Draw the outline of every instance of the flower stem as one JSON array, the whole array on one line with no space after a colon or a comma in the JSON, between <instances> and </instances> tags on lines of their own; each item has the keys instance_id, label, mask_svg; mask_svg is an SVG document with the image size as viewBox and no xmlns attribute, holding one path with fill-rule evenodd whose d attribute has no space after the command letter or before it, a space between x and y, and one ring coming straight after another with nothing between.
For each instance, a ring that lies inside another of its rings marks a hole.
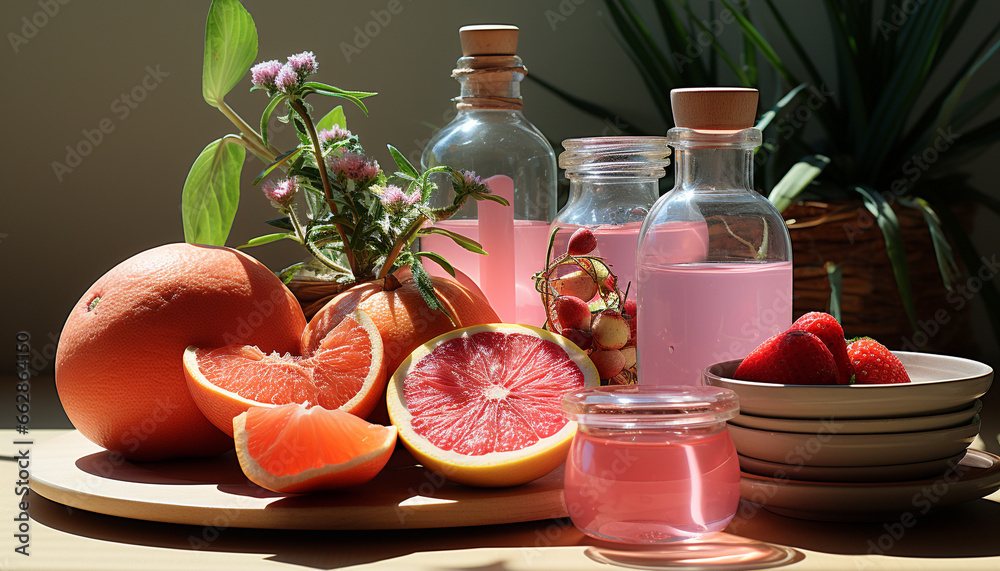
<instances>
[{"instance_id":1,"label":"flower stem","mask_svg":"<svg viewBox=\"0 0 1000 571\"><path fill-rule=\"evenodd\" d=\"M324 189L324 195L331 212L334 216L339 212L335 202L327 171L317 133L307 111L300 100L289 97L288 103L302 119L312 141L313 151ZM359 273L353 251L350 247L347 235L341 223L335 223L336 228L341 238L345 253L353 275L357 277Z\"/></svg>"},{"instance_id":2,"label":"flower stem","mask_svg":"<svg viewBox=\"0 0 1000 571\"><path fill-rule=\"evenodd\" d=\"M281 152L271 145L264 145L263 141L260 135L223 100L219 102L220 104L218 108L243 134L245 139L260 150L265 163L269 163L274 161Z\"/></svg>"},{"instance_id":3,"label":"flower stem","mask_svg":"<svg viewBox=\"0 0 1000 571\"><path fill-rule=\"evenodd\" d=\"M412 237L422 226L427 219L425 215L421 214L408 226L407 230L400 235L397 240L392 249L387 256L385 261L378 274L376 279L380 279L386 277L403 247L409 243Z\"/></svg>"}]
</instances>

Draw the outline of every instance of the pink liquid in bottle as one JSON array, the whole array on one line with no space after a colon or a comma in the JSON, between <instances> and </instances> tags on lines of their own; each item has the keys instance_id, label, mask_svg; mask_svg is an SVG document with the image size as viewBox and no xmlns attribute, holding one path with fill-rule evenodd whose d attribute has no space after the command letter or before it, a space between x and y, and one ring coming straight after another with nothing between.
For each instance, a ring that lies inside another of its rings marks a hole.
<instances>
[{"instance_id":1,"label":"pink liquid in bottle","mask_svg":"<svg viewBox=\"0 0 1000 571\"><path fill-rule=\"evenodd\" d=\"M469 276L486 294L492 306L504 322L540 326L547 320L531 276L544 268L545 250L548 243L549 223L545 221L515 219L513 243L509 245L514 255L513 274L513 298L495 299L489 296L490 287L483 283L480 268L484 256L466 250L446 236L432 234L421 237L421 248L440 254L454 266ZM445 220L435 225L441 228L459 233L476 241L480 241L479 220ZM427 262L425 267L431 275L450 276L434 262Z\"/></svg>"},{"instance_id":2,"label":"pink liquid in bottle","mask_svg":"<svg viewBox=\"0 0 1000 571\"><path fill-rule=\"evenodd\" d=\"M792 311L792 262L730 263L659 263L648 258L640 263L638 273L640 283L637 340L640 383L653 386L701 384L702 369L715 363L744 357L760 343L790 326Z\"/></svg>"},{"instance_id":3,"label":"pink liquid in bottle","mask_svg":"<svg viewBox=\"0 0 1000 571\"><path fill-rule=\"evenodd\" d=\"M578 430L565 467L565 494L568 511L574 524L589 535L603 539L633 543L663 543L687 539L724 529L732 519L738 506L740 476L736 452L725 424L690 432L653 429L628 431L596 428Z\"/></svg>"},{"instance_id":4,"label":"pink liquid in bottle","mask_svg":"<svg viewBox=\"0 0 1000 571\"><path fill-rule=\"evenodd\" d=\"M629 299L635 299L636 289L636 254L638 246L641 222L634 222L622 225L606 225L588 226L597 238L597 249L588 255L601 256L611 267L612 272L617 276L619 289L624 293L627 286L631 283ZM553 248L553 257L565 254L569 239L580 226L572 224L561 224L557 222L552 225L561 228L556 237Z\"/></svg>"}]
</instances>

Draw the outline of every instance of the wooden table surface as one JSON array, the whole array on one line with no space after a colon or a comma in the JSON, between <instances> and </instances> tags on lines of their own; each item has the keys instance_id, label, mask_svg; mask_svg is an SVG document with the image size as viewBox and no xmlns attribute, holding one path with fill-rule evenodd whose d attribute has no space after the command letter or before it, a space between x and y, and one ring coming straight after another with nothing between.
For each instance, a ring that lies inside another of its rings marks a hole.
<instances>
[{"instance_id":1,"label":"wooden table surface","mask_svg":"<svg viewBox=\"0 0 1000 571\"><path fill-rule=\"evenodd\" d=\"M314 531L241 529L226 527L224 520L211 527L159 523L107 516L66 507L30 493L27 498L30 504L29 557L15 552L20 498L16 494L18 446L13 442L21 437L0 420L0 488L8 491L0 507L0 570L98 570L303 569L426 569L504 571L510 570L611 569L592 558L621 548L589 539L564 519L477 527L390 531ZM773 514L745 503L722 539L745 540L794 549L794 560L783 567L790 569L904 569L909 570L1000 569L1000 491L983 499L933 511L915 521L910 527L881 523L828 523L800 520ZM36 445L67 430L35 428L43 422L66 427L53 394L47 394L43 378L33 384L31 438ZM997 453L997 421L1000 411L987 397L980 447Z\"/></svg>"}]
</instances>

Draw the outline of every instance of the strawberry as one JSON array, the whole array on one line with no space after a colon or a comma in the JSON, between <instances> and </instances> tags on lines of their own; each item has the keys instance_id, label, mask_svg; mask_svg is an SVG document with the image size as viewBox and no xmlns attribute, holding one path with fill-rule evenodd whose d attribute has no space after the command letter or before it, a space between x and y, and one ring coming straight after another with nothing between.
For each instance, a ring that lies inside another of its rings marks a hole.
<instances>
[{"instance_id":1,"label":"strawberry","mask_svg":"<svg viewBox=\"0 0 1000 571\"><path fill-rule=\"evenodd\" d=\"M595 235L589 228L581 227L576 230L571 236L568 242L567 249L567 253L574 256L587 254L593 251L597 246L597 240Z\"/></svg>"},{"instance_id":2,"label":"strawberry","mask_svg":"<svg viewBox=\"0 0 1000 571\"><path fill-rule=\"evenodd\" d=\"M823 342L816 336L806 331L790 330L769 338L745 357L734 374L735 379L783 384L822 385L830 385L837 384L838 374L837 366L832 354Z\"/></svg>"},{"instance_id":3,"label":"strawberry","mask_svg":"<svg viewBox=\"0 0 1000 571\"><path fill-rule=\"evenodd\" d=\"M855 371L854 384L883 384L906 383L911 381L901 361L883 345L873 339L866 337L854 340L847 346L847 353Z\"/></svg>"},{"instance_id":4,"label":"strawberry","mask_svg":"<svg viewBox=\"0 0 1000 571\"><path fill-rule=\"evenodd\" d=\"M842 327L832 315L821 312L811 312L805 314L793 323L789 330L799 330L809 332L816 336L824 343L831 353L837 366L838 374L836 384L846 385L851 383L851 378L855 373L847 352L847 345Z\"/></svg>"}]
</instances>

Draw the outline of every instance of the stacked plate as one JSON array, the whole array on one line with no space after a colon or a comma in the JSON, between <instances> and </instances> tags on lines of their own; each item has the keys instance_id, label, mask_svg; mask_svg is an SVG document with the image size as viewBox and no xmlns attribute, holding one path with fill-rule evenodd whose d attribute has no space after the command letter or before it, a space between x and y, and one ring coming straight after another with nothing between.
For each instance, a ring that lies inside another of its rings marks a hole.
<instances>
[{"instance_id":1,"label":"stacked plate","mask_svg":"<svg viewBox=\"0 0 1000 571\"><path fill-rule=\"evenodd\" d=\"M793 488L818 489L824 485L836 490L837 500L821 502L826 510L837 511L840 502L852 500L850 490L862 487L888 487L934 481L958 472L969 475L961 466L966 461L967 449L979 432L982 403L978 400L991 386L993 371L988 365L961 358L920 353L896 352L913 381L909 384L832 386L828 385L784 385L735 380L730 378L740 361L728 361L705 370L705 383L734 390L740 397L740 415L730 421L729 429L741 461L744 497L787 512L811 508ZM975 451L981 468L985 461L998 473L991 476L1000 489L1000 458ZM976 493L988 490L978 482ZM850 509L858 509L856 501L852 501ZM761 489L768 489L762 502Z\"/></svg>"}]
</instances>

